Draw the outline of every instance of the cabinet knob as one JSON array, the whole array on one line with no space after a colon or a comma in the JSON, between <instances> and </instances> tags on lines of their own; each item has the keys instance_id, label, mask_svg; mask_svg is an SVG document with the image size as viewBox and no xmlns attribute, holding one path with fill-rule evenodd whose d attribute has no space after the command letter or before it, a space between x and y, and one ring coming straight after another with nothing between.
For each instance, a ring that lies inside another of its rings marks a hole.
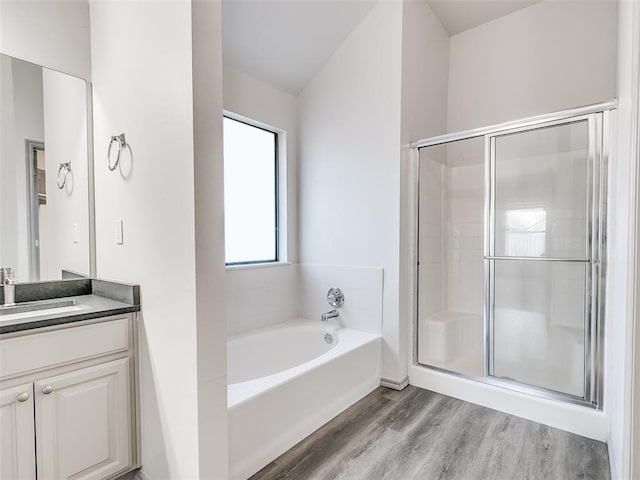
<instances>
[{"instance_id":1,"label":"cabinet knob","mask_svg":"<svg viewBox=\"0 0 640 480\"><path fill-rule=\"evenodd\" d=\"M29 394L25 392L21 393L17 396L18 403L19 402L24 402L28 400L29 398Z\"/></svg>"},{"instance_id":2,"label":"cabinet knob","mask_svg":"<svg viewBox=\"0 0 640 480\"><path fill-rule=\"evenodd\" d=\"M46 395L47 395L53 392L53 387L51 386L46 386L42 389L42 393Z\"/></svg>"}]
</instances>

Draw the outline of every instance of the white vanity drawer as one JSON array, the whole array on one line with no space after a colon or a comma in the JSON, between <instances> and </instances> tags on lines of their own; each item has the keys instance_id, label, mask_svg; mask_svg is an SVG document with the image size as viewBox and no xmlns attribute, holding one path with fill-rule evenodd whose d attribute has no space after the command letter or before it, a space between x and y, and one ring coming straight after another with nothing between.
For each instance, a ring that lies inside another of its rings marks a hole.
<instances>
[{"instance_id":1,"label":"white vanity drawer","mask_svg":"<svg viewBox=\"0 0 640 480\"><path fill-rule=\"evenodd\" d=\"M76 326L39 333L28 333L24 335L0 340L0 378L4 378L66 363L83 360L127 350L129 346L128 318L124 318L82 326Z\"/></svg>"}]
</instances>

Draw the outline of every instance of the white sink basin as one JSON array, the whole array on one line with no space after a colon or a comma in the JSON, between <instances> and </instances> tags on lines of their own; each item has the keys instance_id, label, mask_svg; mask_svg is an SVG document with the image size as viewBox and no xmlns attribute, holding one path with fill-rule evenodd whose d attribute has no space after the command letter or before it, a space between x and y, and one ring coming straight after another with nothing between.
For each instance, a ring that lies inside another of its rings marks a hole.
<instances>
[{"instance_id":1,"label":"white sink basin","mask_svg":"<svg viewBox=\"0 0 640 480\"><path fill-rule=\"evenodd\" d=\"M14 306L4 306L0 307L0 323L8 321L27 319L56 314L68 313L86 309L85 305L79 303L74 300L61 300L63 301L33 302L22 304L18 304Z\"/></svg>"}]
</instances>

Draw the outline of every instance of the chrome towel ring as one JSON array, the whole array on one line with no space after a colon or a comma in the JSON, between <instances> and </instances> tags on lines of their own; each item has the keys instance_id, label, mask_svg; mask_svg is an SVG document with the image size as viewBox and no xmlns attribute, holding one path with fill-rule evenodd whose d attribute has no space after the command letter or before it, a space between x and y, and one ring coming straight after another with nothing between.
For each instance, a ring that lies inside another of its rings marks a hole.
<instances>
[{"instance_id":1,"label":"chrome towel ring","mask_svg":"<svg viewBox=\"0 0 640 480\"><path fill-rule=\"evenodd\" d=\"M66 185L67 179L68 174L71 173L71 162L67 162L65 163L61 163L58 170L56 184L59 189L63 189Z\"/></svg>"},{"instance_id":2,"label":"chrome towel ring","mask_svg":"<svg viewBox=\"0 0 640 480\"><path fill-rule=\"evenodd\" d=\"M112 136L108 147L107 158L107 162L109 170L111 171L115 170L119 163L121 154L123 149L127 146L124 132L120 135ZM112 164L111 158L111 154L114 143L117 145L117 152L115 156L115 160Z\"/></svg>"}]
</instances>

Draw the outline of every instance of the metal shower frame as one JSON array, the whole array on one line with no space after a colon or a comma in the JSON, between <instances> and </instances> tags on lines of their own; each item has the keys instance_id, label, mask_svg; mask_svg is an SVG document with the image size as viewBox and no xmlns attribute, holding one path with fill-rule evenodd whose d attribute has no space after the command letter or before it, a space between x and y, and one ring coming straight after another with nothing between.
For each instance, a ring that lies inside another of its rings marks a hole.
<instances>
[{"instance_id":1,"label":"metal shower frame","mask_svg":"<svg viewBox=\"0 0 640 480\"><path fill-rule=\"evenodd\" d=\"M413 365L541 397L601 409L603 401L603 381L604 357L603 353L606 280L607 175L610 152L610 114L617 106L617 100L606 102L476 129L443 135L418 141L411 144L414 173L414 257L413 261L414 295ZM581 262L586 266L585 304L586 318L585 333L585 385L583 396L577 396L499 378L493 376L493 357L492 340L493 336L494 290L495 261L506 257L495 257L494 218L495 192L495 140L500 136L586 121L588 126L588 140L587 199L588 211L587 258L581 259L567 258L555 258L507 257L511 260ZM476 377L418 362L419 298L419 218L420 172L419 149L479 137L485 137L484 222L484 260L485 268L483 321L484 319L484 377Z\"/></svg>"}]
</instances>

